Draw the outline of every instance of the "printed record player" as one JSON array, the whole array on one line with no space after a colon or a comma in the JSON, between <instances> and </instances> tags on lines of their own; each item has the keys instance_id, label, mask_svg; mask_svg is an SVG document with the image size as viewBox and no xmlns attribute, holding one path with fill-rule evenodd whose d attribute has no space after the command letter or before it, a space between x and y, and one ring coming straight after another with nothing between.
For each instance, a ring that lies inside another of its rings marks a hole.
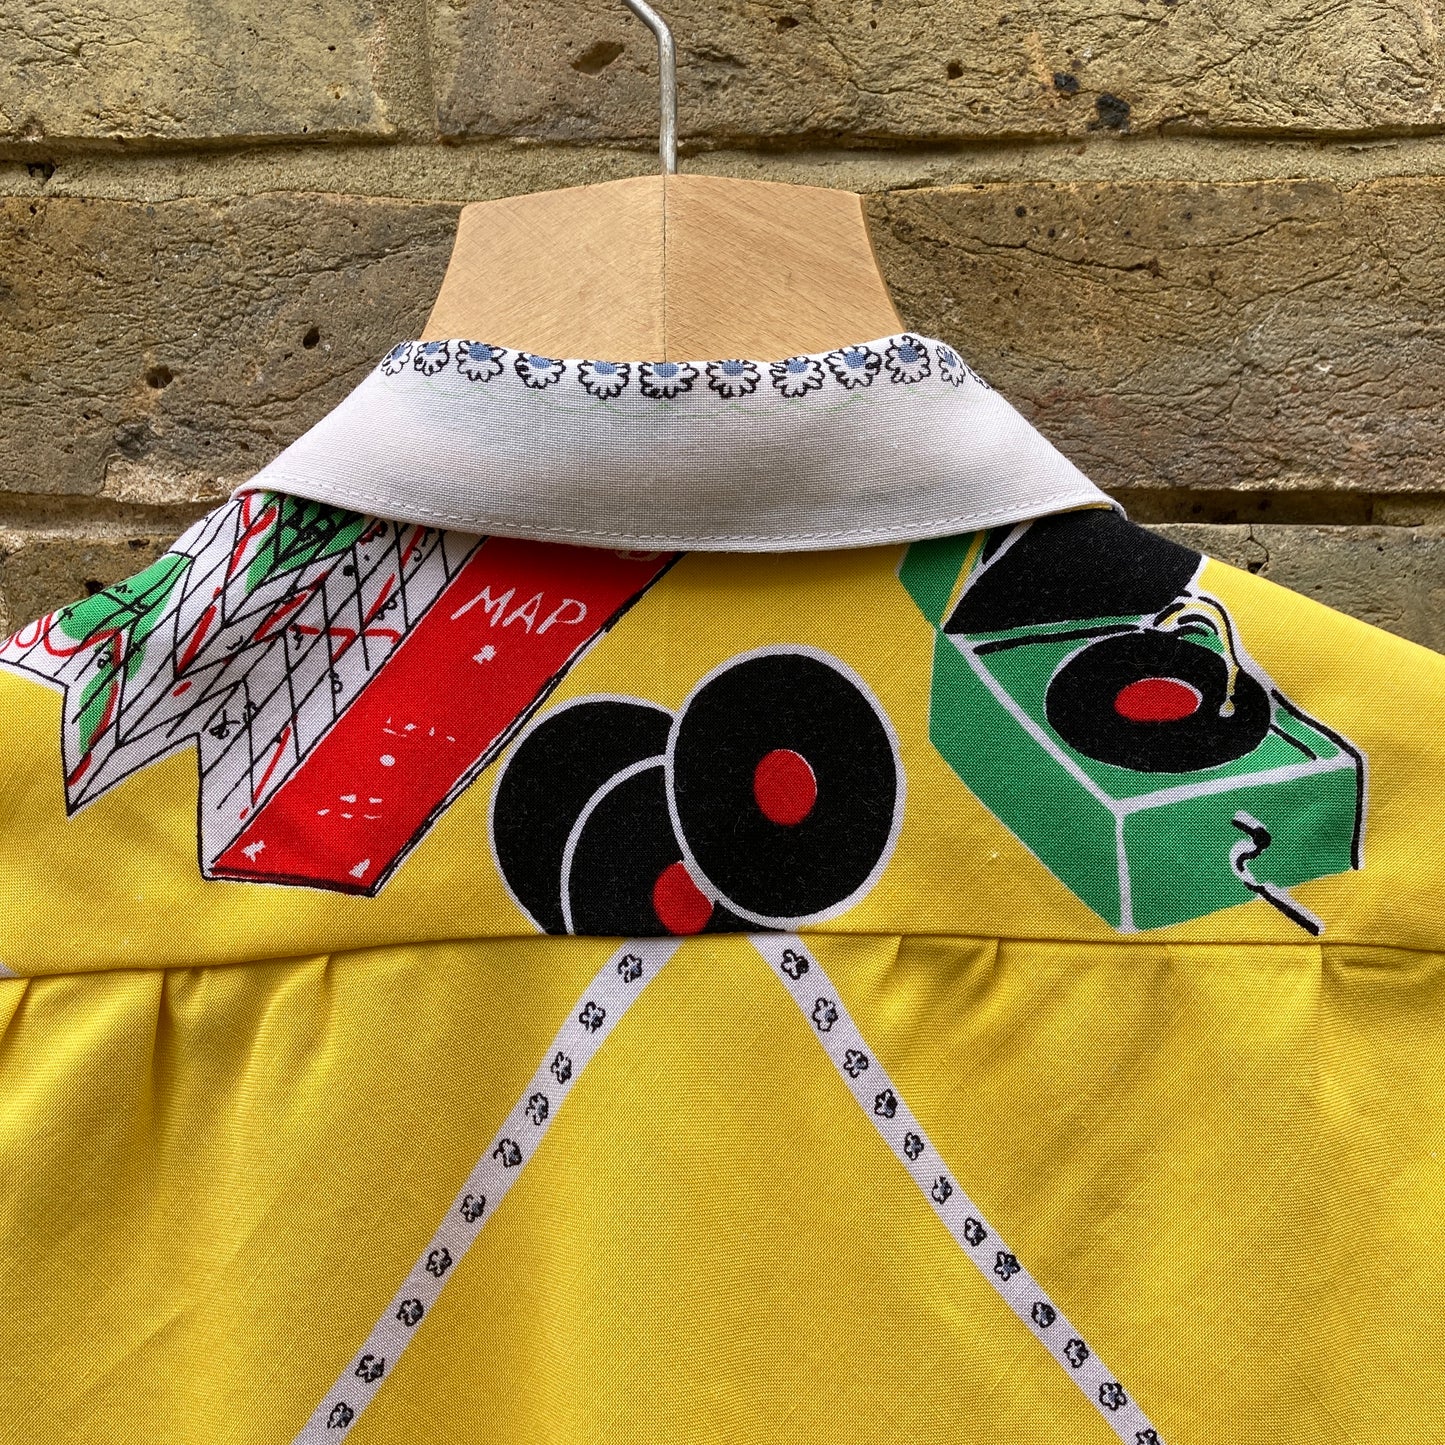
<instances>
[{"instance_id":1,"label":"printed record player","mask_svg":"<svg viewBox=\"0 0 1445 1445\"><path fill-rule=\"evenodd\" d=\"M1350 741L1291 702L1247 654L1224 605L1198 588L1202 556L1142 529L1112 511L1092 509L909 547L899 579L936 630L930 714L930 739L967 787L1077 896L1120 932L1159 928L1262 897L1312 934L1323 925L1285 891L1296 884L1360 866L1366 762Z\"/></svg>"}]
</instances>

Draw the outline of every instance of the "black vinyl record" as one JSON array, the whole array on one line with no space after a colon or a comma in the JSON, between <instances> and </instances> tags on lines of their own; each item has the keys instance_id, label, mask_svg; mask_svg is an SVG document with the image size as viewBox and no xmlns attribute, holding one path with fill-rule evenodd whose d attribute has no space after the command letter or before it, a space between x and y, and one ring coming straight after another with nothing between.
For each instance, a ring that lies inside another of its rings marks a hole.
<instances>
[{"instance_id":1,"label":"black vinyl record","mask_svg":"<svg viewBox=\"0 0 1445 1445\"><path fill-rule=\"evenodd\" d=\"M966 588L943 630L949 633L980 633L1028 626L1120 616L1138 617L1158 612L1183 592L1201 564L1201 555L1139 527L1111 510L1091 509L1044 517L1030 523L996 562L980 571ZM1012 528L997 528L989 534L980 562L989 562L1012 533Z\"/></svg>"},{"instance_id":2,"label":"black vinyl record","mask_svg":"<svg viewBox=\"0 0 1445 1445\"><path fill-rule=\"evenodd\" d=\"M1263 740L1272 720L1269 700L1264 688L1242 668L1235 677L1231 710L1227 709L1228 665L1224 657L1178 633L1147 630L1109 637L1082 648L1051 678L1046 695L1046 715L1051 726L1072 748L1099 761L1145 772L1187 772L1219 766L1252 752Z\"/></svg>"},{"instance_id":3,"label":"black vinyl record","mask_svg":"<svg viewBox=\"0 0 1445 1445\"><path fill-rule=\"evenodd\" d=\"M874 874L894 838L900 779L894 742L883 715L861 686L837 666L809 653L780 651L749 656L722 669L704 683L681 711L670 747L669 762L675 821L693 864L727 905L758 923L781 926L824 913L853 896Z\"/></svg>"},{"instance_id":4,"label":"black vinyl record","mask_svg":"<svg viewBox=\"0 0 1445 1445\"><path fill-rule=\"evenodd\" d=\"M603 698L566 705L546 715L523 737L508 761L498 783L493 804L492 827L497 860L506 883L521 906L545 932L565 932L560 879L564 851L570 832L586 804L609 779L633 764L663 753L673 717L667 710L642 702Z\"/></svg>"},{"instance_id":5,"label":"black vinyl record","mask_svg":"<svg viewBox=\"0 0 1445 1445\"><path fill-rule=\"evenodd\" d=\"M684 867L668 809L664 760L657 761L613 782L594 798L579 830L563 884L569 899L572 932L581 935L650 936L745 930L749 926L706 897L692 881Z\"/></svg>"}]
</instances>

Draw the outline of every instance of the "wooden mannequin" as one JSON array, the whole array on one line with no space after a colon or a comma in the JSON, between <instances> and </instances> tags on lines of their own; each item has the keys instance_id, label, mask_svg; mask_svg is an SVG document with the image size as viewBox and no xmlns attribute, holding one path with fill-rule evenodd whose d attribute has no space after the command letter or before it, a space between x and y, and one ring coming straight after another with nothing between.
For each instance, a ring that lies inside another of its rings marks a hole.
<instances>
[{"instance_id":1,"label":"wooden mannequin","mask_svg":"<svg viewBox=\"0 0 1445 1445\"><path fill-rule=\"evenodd\" d=\"M473 338L549 356L624 359L782 358L882 336L904 329L884 284L866 227L860 195L837 190L672 173L470 204L462 210L451 260L422 337Z\"/></svg>"}]
</instances>

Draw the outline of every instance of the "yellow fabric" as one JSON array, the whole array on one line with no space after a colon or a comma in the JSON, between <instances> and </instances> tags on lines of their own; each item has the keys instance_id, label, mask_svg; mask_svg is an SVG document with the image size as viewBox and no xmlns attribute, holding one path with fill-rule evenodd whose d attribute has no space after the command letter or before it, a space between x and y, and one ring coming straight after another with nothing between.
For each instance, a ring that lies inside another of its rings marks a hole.
<instances>
[{"instance_id":1,"label":"yellow fabric","mask_svg":"<svg viewBox=\"0 0 1445 1445\"><path fill-rule=\"evenodd\" d=\"M1445 661L1247 574L1210 562L1201 580L1228 607L1252 656L1296 703L1349 738L1369 760L1364 865L1290 890L1327 925L1315 941L1261 899L1157 931L1120 936L1073 895L962 785L926 731L934 630L897 582L901 547L800 556L685 556L566 677L545 707L587 694L624 693L675 708L709 669L748 649L783 642L826 650L866 680L898 732L907 795L897 851L866 898L807 934L849 1010L959 1180L1174 1445L1437 1439L1445 1372L1438 1304L1445 1289L1445 1036L1438 1024L1445 984ZM0 1145L0 1441L289 1441L355 1352L613 942L540 937L504 889L485 839L495 766L463 792L375 898L202 879L196 866L196 757L176 752L67 818L59 754L60 694L0 670L0 964ZM919 1197L745 937L692 937L619 1024L349 1440L1111 1441L1110 1430L1006 1309Z\"/></svg>"},{"instance_id":2,"label":"yellow fabric","mask_svg":"<svg viewBox=\"0 0 1445 1445\"><path fill-rule=\"evenodd\" d=\"M67 820L60 767L54 758L60 713L58 693L0 670L0 708L7 752L0 778L0 825L7 854L25 863L0 877L0 908L26 925L0 943L0 963L19 974L254 961L378 944L534 934L535 930L512 902L486 850L493 766L449 807L401 869L373 899L293 889L279 911L271 889L203 880L196 868L196 762L189 749L151 765ZM902 833L892 863L868 897L823 930L1065 939L1112 939L1113 931L1070 893L967 790L927 738L932 631L896 580L901 547L787 556L687 555L563 680L546 706L589 694L621 692L675 708L709 669L750 648L778 642L814 646L840 658L867 681L898 731L907 788ZM1229 606L1252 653L1286 693L1350 738L1370 760L1364 845L1367 868L1300 885L1300 902L1328 916L1330 940L1438 949L1445 887L1445 767L1441 766L1440 725L1445 716L1445 660L1223 563L1210 561L1202 581ZM1166 937L1193 941L1294 941L1299 931L1266 906L1248 905L1172 927ZM85 898L85 928L76 928L75 899Z\"/></svg>"}]
</instances>

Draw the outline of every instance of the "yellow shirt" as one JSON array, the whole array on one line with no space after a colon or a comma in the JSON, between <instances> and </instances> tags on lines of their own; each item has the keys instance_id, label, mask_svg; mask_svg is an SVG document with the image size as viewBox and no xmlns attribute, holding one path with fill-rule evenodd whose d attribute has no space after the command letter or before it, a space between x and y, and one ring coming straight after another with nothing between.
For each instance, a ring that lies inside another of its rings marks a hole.
<instances>
[{"instance_id":1,"label":"yellow shirt","mask_svg":"<svg viewBox=\"0 0 1445 1445\"><path fill-rule=\"evenodd\" d=\"M1434 1438L1445 1380L1441 1333L1445 1044L1435 1016L1445 984L1445 661L1285 590L1164 541L1076 495L995 525L822 550L588 547L424 525L398 491L380 515L253 484L214 510L141 575L29 624L0 648L0 1280L0 1441L879 1441L1374 1442ZM878 390L923 384L876 342ZM773 387L800 407L860 390L840 380L795 393Z\"/></svg>"}]
</instances>

